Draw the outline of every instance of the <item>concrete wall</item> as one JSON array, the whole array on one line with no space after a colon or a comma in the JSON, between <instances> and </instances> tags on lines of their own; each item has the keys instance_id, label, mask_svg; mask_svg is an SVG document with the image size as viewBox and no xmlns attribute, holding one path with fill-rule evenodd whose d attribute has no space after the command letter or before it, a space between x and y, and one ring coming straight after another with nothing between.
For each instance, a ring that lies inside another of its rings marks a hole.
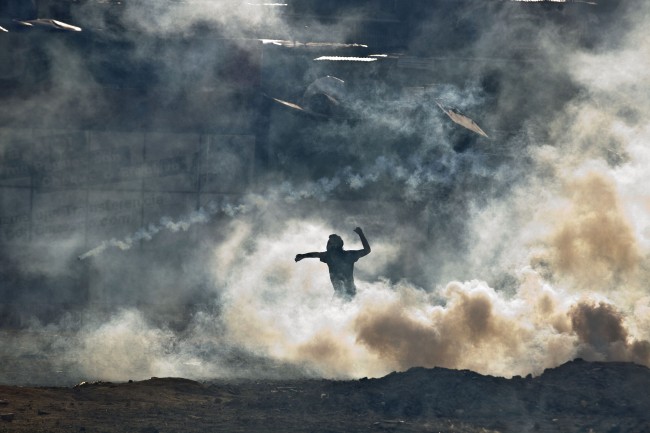
<instances>
[{"instance_id":1,"label":"concrete wall","mask_svg":"<svg viewBox=\"0 0 650 433\"><path fill-rule=\"evenodd\" d=\"M216 135L192 133L149 133L137 132L32 130L3 128L0 132L4 152L0 157L0 238L4 246L53 241L82 236L86 246L113 237L122 237L149 223L157 223L163 215L174 219L187 214L201 205L203 195L240 194L250 187L254 174L255 137L251 135Z\"/></svg>"}]
</instances>

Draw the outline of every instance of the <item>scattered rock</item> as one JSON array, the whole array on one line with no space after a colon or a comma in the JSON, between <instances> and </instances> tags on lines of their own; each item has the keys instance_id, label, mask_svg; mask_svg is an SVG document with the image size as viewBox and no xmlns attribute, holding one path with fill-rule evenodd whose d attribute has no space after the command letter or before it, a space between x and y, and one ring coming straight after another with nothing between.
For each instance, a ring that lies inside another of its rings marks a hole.
<instances>
[{"instance_id":1,"label":"scattered rock","mask_svg":"<svg viewBox=\"0 0 650 433\"><path fill-rule=\"evenodd\" d=\"M14 420L15 414L13 413L2 413L4 414L0 414L0 419L3 421L11 422Z\"/></svg>"}]
</instances>

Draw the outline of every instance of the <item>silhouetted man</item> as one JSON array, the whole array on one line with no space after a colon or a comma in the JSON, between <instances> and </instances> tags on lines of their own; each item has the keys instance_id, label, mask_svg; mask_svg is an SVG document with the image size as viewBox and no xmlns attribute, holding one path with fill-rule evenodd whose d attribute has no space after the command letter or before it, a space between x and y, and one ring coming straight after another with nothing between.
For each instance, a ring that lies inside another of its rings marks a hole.
<instances>
[{"instance_id":1,"label":"silhouetted man","mask_svg":"<svg viewBox=\"0 0 650 433\"><path fill-rule=\"evenodd\" d=\"M358 259L370 253L371 249L367 240L361 228L357 227L354 230L359 236L363 246L363 250L343 250L343 241L341 237L335 234L330 235L327 244L325 252L311 252L303 254L296 254L295 261L297 262L305 258L318 258L329 266L330 279L336 293L347 299L351 299L356 293L356 289L353 276L354 264Z\"/></svg>"}]
</instances>

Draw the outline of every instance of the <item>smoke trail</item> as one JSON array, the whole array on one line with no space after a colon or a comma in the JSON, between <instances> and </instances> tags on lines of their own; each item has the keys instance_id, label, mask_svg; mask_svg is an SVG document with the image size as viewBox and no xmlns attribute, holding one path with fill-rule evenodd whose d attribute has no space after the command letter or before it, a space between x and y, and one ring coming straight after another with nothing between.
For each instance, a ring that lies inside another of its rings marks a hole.
<instances>
[{"instance_id":1,"label":"smoke trail","mask_svg":"<svg viewBox=\"0 0 650 433\"><path fill-rule=\"evenodd\" d=\"M168 217L162 217L159 224L149 224L146 228L142 228L121 240L113 239L107 241L103 241L100 245L78 256L78 259L83 260L87 258L96 256L102 253L107 249L113 247L122 250L129 250L136 243L140 241L149 241L158 233L164 229L171 232L186 231L193 225L199 223L206 223L208 220L208 213L202 208L191 213L185 219L178 221L174 221ZM222 209L224 213L233 212L229 206Z\"/></svg>"},{"instance_id":2,"label":"smoke trail","mask_svg":"<svg viewBox=\"0 0 650 433\"><path fill-rule=\"evenodd\" d=\"M151 224L120 240L116 239L104 241L96 247L78 256L82 260L99 255L111 247L121 250L128 250L139 241L149 241L162 230L173 232L186 231L195 224L205 224L217 215L224 214L230 217L246 214L255 210L260 211L278 201L289 204L296 204L303 200L314 199L323 202L340 188L348 188L352 190L359 190L378 182L400 183L403 189L403 197L416 201L420 199L420 189L449 183L456 169L453 159L439 164L436 171L432 171L417 160L410 166L402 165L395 158L379 157L372 166L367 167L363 173L353 172L351 168L347 167L331 178L322 178L314 182L307 182L295 187L291 182L284 182L278 186L273 186L262 194L249 194L238 203L229 203L219 204L212 202L185 217L175 221L168 217L162 217L158 224Z\"/></svg>"}]
</instances>

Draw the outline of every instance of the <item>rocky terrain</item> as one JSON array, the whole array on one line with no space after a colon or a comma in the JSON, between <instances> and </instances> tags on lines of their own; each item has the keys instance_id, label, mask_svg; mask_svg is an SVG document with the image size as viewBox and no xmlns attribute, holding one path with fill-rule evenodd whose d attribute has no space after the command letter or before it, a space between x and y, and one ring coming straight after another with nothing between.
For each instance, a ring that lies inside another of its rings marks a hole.
<instances>
[{"instance_id":1,"label":"rocky terrain","mask_svg":"<svg viewBox=\"0 0 650 433\"><path fill-rule=\"evenodd\" d=\"M650 432L650 369L630 363L606 363L575 360L534 377L508 379L481 375L470 371L416 368L377 379L346 381L319 380L198 382L179 378L153 378L144 381L123 383L83 383L71 388L0 386L0 432L134 432L138 433L191 432L270 432L277 431L306 432L514 432Z\"/></svg>"}]
</instances>

